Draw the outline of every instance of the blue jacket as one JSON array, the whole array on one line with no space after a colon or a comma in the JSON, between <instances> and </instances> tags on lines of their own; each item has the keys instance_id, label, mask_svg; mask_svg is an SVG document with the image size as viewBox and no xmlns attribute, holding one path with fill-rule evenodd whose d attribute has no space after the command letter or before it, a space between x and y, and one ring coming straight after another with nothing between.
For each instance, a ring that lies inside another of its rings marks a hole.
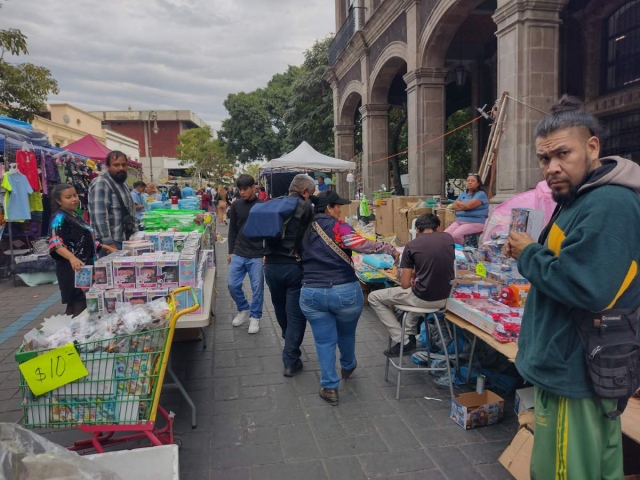
<instances>
[{"instance_id":1,"label":"blue jacket","mask_svg":"<svg viewBox=\"0 0 640 480\"><path fill-rule=\"evenodd\" d=\"M185 199L189 197L195 196L195 192L194 191L191 187L187 186L182 189L182 199Z\"/></svg>"}]
</instances>

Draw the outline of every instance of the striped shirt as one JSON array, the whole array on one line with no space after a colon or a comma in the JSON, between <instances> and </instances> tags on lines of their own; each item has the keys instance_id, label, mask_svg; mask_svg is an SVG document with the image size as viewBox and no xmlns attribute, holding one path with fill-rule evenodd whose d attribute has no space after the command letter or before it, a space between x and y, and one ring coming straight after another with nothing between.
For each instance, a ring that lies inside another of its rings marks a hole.
<instances>
[{"instance_id":1,"label":"striped shirt","mask_svg":"<svg viewBox=\"0 0 640 480\"><path fill-rule=\"evenodd\" d=\"M91 223L96 232L96 236L101 239L102 243L107 245L126 240L122 222L122 218L128 214L135 217L133 201L126 183L120 183L113 181L121 196L124 203L129 211L123 213L118 198L114 192L112 184L104 177L110 173L106 173L97 178L90 184L89 191L89 210L91 219Z\"/></svg>"}]
</instances>

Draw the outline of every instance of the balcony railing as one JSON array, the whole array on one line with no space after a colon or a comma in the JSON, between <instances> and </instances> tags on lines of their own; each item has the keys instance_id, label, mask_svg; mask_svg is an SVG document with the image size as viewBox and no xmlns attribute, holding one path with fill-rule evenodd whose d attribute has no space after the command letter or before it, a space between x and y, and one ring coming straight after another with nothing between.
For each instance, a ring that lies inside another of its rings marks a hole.
<instances>
[{"instance_id":1,"label":"balcony railing","mask_svg":"<svg viewBox=\"0 0 640 480\"><path fill-rule=\"evenodd\" d=\"M333 66L344 51L357 30L361 30L364 25L364 7L352 7L350 11L349 15L336 35L329 48L328 60L329 66Z\"/></svg>"}]
</instances>

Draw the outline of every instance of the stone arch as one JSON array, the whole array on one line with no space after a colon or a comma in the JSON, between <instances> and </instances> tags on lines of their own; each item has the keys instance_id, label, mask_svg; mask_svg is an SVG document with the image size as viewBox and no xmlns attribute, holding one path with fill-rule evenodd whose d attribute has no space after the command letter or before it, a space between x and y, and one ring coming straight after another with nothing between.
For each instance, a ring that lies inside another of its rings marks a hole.
<instances>
[{"instance_id":1,"label":"stone arch","mask_svg":"<svg viewBox=\"0 0 640 480\"><path fill-rule=\"evenodd\" d=\"M390 85L402 65L407 63L407 45L403 42L391 42L381 53L371 73L370 77L371 93L369 97L371 104L386 104Z\"/></svg>"},{"instance_id":2,"label":"stone arch","mask_svg":"<svg viewBox=\"0 0 640 480\"><path fill-rule=\"evenodd\" d=\"M440 0L437 4L429 16L426 24L419 38L418 53L418 63L420 67L431 67L439 68L445 65L446 54L452 39L469 12L481 4L484 0Z\"/></svg>"},{"instance_id":3,"label":"stone arch","mask_svg":"<svg viewBox=\"0 0 640 480\"><path fill-rule=\"evenodd\" d=\"M340 125L352 125L354 121L354 116L359 103L361 103L363 98L364 87L362 83L354 79L353 81L349 82L341 94L338 117L340 121Z\"/></svg>"}]
</instances>

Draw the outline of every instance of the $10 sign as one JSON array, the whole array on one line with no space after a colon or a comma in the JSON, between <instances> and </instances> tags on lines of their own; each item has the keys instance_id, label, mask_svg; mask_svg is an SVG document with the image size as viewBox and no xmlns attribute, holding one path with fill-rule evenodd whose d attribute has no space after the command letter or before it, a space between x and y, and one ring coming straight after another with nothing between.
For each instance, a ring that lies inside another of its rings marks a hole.
<instances>
[{"instance_id":1,"label":"$10 sign","mask_svg":"<svg viewBox=\"0 0 640 480\"><path fill-rule=\"evenodd\" d=\"M84 365L81 358L73 344L69 344L48 352L19 365L20 370L33 394L38 396L48 392L79 379L88 375L88 371Z\"/></svg>"}]
</instances>

